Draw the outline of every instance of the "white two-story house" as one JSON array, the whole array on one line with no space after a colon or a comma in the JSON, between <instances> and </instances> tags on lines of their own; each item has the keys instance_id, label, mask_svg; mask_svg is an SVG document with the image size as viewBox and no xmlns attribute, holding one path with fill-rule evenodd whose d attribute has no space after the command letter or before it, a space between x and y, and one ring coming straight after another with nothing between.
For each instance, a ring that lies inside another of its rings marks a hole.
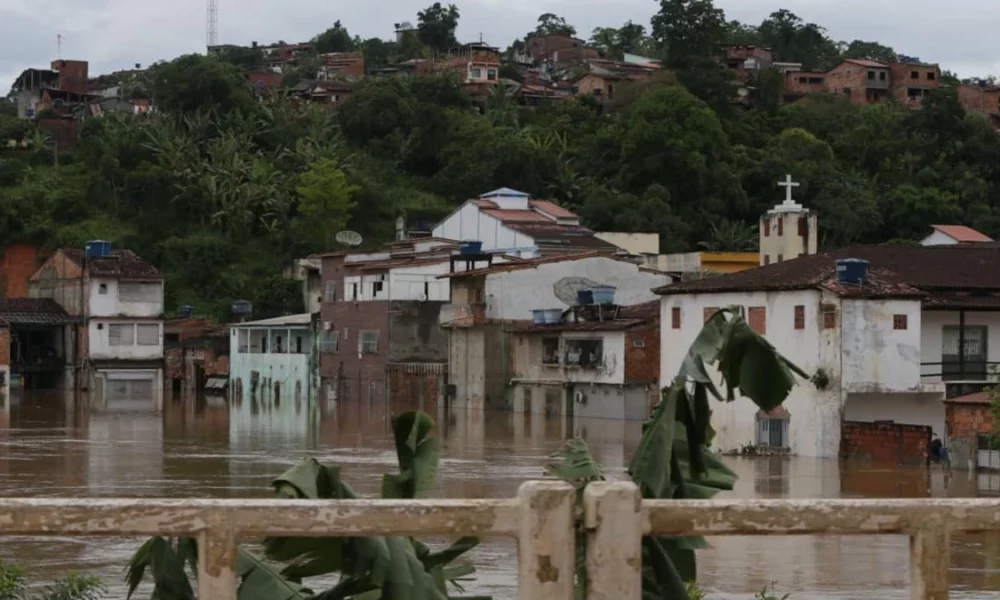
<instances>
[{"instance_id":1,"label":"white two-story house","mask_svg":"<svg viewBox=\"0 0 1000 600\"><path fill-rule=\"evenodd\" d=\"M661 385L668 384L677 373L689 347L708 318L719 308L737 306L753 329L764 336L785 356L815 378L799 382L782 407L766 415L742 397L731 403L713 403L713 425L717 433L715 444L723 450L739 449L741 445L778 446L804 456L836 457L841 441L842 421L885 422L930 426L937 435L945 439L945 398L979 390L996 379L993 367L1000 361L1000 247L981 244L921 247L892 245L854 247L795 259L729 275L661 287ZM842 263L845 258L863 261Z\"/></svg>"},{"instance_id":2,"label":"white two-story house","mask_svg":"<svg viewBox=\"0 0 1000 600\"><path fill-rule=\"evenodd\" d=\"M32 296L54 298L78 323L74 335L79 374L73 383L76 388L90 391L92 405L99 409L118 410L125 409L162 410L164 286L159 270L129 249L111 249L108 242L89 242L86 249L60 249L49 258L30 280Z\"/></svg>"}]
</instances>

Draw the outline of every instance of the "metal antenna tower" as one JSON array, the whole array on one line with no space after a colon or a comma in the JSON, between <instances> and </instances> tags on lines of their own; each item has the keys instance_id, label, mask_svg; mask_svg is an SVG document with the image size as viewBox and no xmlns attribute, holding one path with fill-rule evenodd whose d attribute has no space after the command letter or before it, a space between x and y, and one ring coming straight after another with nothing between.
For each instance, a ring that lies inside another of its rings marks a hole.
<instances>
[{"instance_id":1,"label":"metal antenna tower","mask_svg":"<svg viewBox=\"0 0 1000 600\"><path fill-rule=\"evenodd\" d=\"M218 0L207 0L207 29L206 42L209 47L214 46L218 44Z\"/></svg>"}]
</instances>

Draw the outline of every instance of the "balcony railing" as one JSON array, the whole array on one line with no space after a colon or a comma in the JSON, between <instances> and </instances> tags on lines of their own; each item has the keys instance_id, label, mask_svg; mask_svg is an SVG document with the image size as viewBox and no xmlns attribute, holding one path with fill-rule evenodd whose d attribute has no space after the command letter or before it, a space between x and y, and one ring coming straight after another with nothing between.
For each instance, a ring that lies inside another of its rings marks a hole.
<instances>
[{"instance_id":1,"label":"balcony railing","mask_svg":"<svg viewBox=\"0 0 1000 600\"><path fill-rule=\"evenodd\" d=\"M469 535L515 537L518 541L518 597L531 600L572 600L574 582L574 489L563 482L548 480L523 483L516 498L463 500L359 500L337 501L240 500L62 499L0 499L0 535L137 536L159 535L196 537L199 542L198 597L213 600L237 600L236 549L239 538L264 536ZM916 600L948 600L949 536L956 531L1000 531L1000 500L972 499L900 500L734 500L696 501L643 500L632 482L593 483L585 490L583 518L587 533L588 600L641 600L641 541L643 536L736 535L903 535L910 536L910 598Z\"/></svg>"},{"instance_id":2,"label":"balcony railing","mask_svg":"<svg viewBox=\"0 0 1000 600\"><path fill-rule=\"evenodd\" d=\"M951 361L947 362L927 362L921 363L921 379L938 379L945 382L988 382L996 379L1000 372L1000 362L972 361Z\"/></svg>"}]
</instances>

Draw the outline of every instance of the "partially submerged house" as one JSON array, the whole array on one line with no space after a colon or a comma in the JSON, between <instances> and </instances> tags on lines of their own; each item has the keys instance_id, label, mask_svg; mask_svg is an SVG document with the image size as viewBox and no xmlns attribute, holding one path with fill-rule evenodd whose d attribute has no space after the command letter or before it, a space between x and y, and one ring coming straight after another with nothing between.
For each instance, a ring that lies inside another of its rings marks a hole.
<instances>
[{"instance_id":1,"label":"partially submerged house","mask_svg":"<svg viewBox=\"0 0 1000 600\"><path fill-rule=\"evenodd\" d=\"M164 353L163 346L163 277L157 268L128 249L112 249L109 242L89 241L85 249L65 248L55 251L30 279L29 292L33 298L53 299L75 323L70 342L78 359L73 369L66 369L66 389L89 391L94 408L114 410L123 409L160 410L162 406Z\"/></svg>"},{"instance_id":2,"label":"partially submerged house","mask_svg":"<svg viewBox=\"0 0 1000 600\"><path fill-rule=\"evenodd\" d=\"M794 388L778 414L762 414L748 399L712 406L717 445L726 451L745 445L778 446L804 456L835 457L841 444L841 421L865 422L890 421L900 424L929 426L942 439L946 436L944 399L978 391L995 379L992 366L1000 363L1000 280L995 266L1000 263L1000 249L985 244L942 246L859 246L789 260L734 274L665 286L656 291L662 295L661 385L669 382L679 369L687 349L706 320L719 308L738 307L751 327L807 372L816 374L814 382L804 381ZM788 433L775 439L761 434L776 428Z\"/></svg>"},{"instance_id":3,"label":"partially submerged house","mask_svg":"<svg viewBox=\"0 0 1000 600\"><path fill-rule=\"evenodd\" d=\"M601 418L640 421L646 419L659 397L658 375L659 359L659 303L655 301L631 306L619 306L612 304L578 304L565 310L557 321L536 323L530 320L510 324L512 360L509 393L515 413L563 415L584 418Z\"/></svg>"},{"instance_id":4,"label":"partially submerged house","mask_svg":"<svg viewBox=\"0 0 1000 600\"><path fill-rule=\"evenodd\" d=\"M450 302L440 309L440 325L449 331L450 342L448 368L449 395L457 406L499 408L515 406L509 390L513 380L515 347L512 337L516 325L533 318L533 310L553 310L559 313L579 304L579 291L600 286L614 288L616 305L625 307L655 300L652 288L670 283L670 276L643 268L630 261L599 252L572 255L554 256L447 273L441 279L450 283Z\"/></svg>"},{"instance_id":5,"label":"partially submerged house","mask_svg":"<svg viewBox=\"0 0 1000 600\"><path fill-rule=\"evenodd\" d=\"M312 315L306 313L235 324L230 327L229 391L232 402L240 406L248 402L254 412L279 408L283 405L310 406L315 396L315 382L311 374L317 370L318 357L314 349L315 332Z\"/></svg>"}]
</instances>

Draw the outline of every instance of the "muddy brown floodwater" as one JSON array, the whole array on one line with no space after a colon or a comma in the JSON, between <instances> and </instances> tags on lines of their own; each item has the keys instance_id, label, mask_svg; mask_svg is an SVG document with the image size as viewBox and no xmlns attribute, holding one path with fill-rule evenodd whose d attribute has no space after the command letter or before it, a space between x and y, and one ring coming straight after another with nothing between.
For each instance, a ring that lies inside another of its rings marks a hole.
<instances>
[{"instance_id":1,"label":"muddy brown floodwater","mask_svg":"<svg viewBox=\"0 0 1000 600\"><path fill-rule=\"evenodd\" d=\"M250 405L229 409L221 402L201 406L169 401L163 417L145 414L79 414L62 395L15 395L12 411L0 423L0 492L6 496L266 498L270 479L305 456L343 465L343 477L359 492L376 495L382 473L397 469L389 428L390 415L412 408L381 403L337 407L321 418L318 411L288 403L272 410L252 411ZM908 599L908 541L902 537L809 537L785 538L717 538L699 556L700 581L712 598L749 600L753 593L773 583L775 591L792 594L792 600ZM566 422L501 413L457 412L446 414L434 405L423 408L437 418L443 445L439 484L432 495L442 497L504 497L514 495L521 481L541 476L543 462L569 436L585 437L611 478L621 477L640 436L640 424L602 420ZM999 477L938 469L875 469L842 465L832 460L777 458L773 459L726 459L740 477L736 489L724 496L746 498L927 497L973 497L998 493ZM36 580L48 581L70 569L98 574L108 583L114 598L124 597L123 567L141 539L7 538L0 546L0 559L21 565ZM952 598L1000 598L1000 535L957 535L952 542ZM491 538L470 557L480 572L467 592L507 599L516 598L516 555L513 541Z\"/></svg>"}]
</instances>

